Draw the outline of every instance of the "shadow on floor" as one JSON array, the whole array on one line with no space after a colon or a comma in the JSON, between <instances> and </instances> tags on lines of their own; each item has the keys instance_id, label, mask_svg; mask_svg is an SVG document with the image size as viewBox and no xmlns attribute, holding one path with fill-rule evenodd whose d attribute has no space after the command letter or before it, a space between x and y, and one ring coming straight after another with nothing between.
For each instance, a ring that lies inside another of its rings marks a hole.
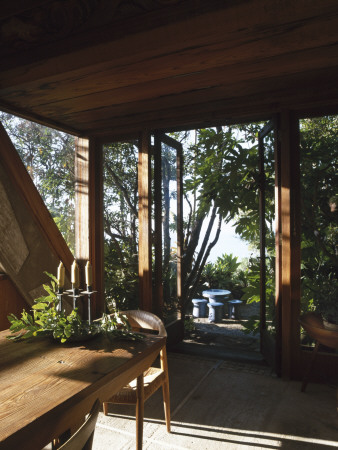
<instances>
[{"instance_id":1,"label":"shadow on floor","mask_svg":"<svg viewBox=\"0 0 338 450\"><path fill-rule=\"evenodd\" d=\"M338 421L335 389L326 385L310 384L306 393L300 393L300 382L287 382L275 377L267 367L255 364L222 360L175 353L169 353L168 358L169 364L172 420L172 433L166 433L161 392L154 395L145 405L144 442L144 449L244 449L322 449L337 448ZM121 405L111 405L108 417L100 413L94 440L94 450L104 450L111 447L117 449L135 449L135 408Z\"/></svg>"},{"instance_id":2,"label":"shadow on floor","mask_svg":"<svg viewBox=\"0 0 338 450\"><path fill-rule=\"evenodd\" d=\"M232 319L223 318L220 323L209 323L208 319L204 318L198 318L193 321L195 329L186 333L183 341L171 347L170 351L179 353L237 361L265 364L264 359L260 352L260 341L259 334L245 333L241 321Z\"/></svg>"}]
</instances>

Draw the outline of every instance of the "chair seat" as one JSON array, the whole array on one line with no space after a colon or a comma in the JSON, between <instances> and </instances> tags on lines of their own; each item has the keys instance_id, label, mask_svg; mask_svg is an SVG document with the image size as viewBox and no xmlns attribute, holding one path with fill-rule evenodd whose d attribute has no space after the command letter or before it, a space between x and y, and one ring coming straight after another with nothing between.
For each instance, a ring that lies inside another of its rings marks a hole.
<instances>
[{"instance_id":1,"label":"chair seat","mask_svg":"<svg viewBox=\"0 0 338 450\"><path fill-rule=\"evenodd\" d=\"M163 383L165 380L165 373L162 369L154 367L150 367L144 374L144 400L148 399ZM108 402L123 404L135 404L137 399L137 380L133 379L128 385L124 387L116 394L109 399Z\"/></svg>"}]
</instances>

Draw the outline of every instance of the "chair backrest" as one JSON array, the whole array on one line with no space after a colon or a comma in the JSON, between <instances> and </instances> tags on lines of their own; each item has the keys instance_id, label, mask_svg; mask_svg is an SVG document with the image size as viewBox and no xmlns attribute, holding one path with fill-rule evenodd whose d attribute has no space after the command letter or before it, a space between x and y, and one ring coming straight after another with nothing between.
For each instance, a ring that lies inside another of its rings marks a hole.
<instances>
[{"instance_id":1,"label":"chair backrest","mask_svg":"<svg viewBox=\"0 0 338 450\"><path fill-rule=\"evenodd\" d=\"M59 450L90 450L92 447L94 432L97 419L100 408L100 404L99 400L96 400L85 422L63 445L59 447Z\"/></svg>"},{"instance_id":2,"label":"chair backrest","mask_svg":"<svg viewBox=\"0 0 338 450\"><path fill-rule=\"evenodd\" d=\"M123 312L127 317L132 327L136 327L158 331L159 336L167 336L167 332L161 319L154 314L146 311L140 310L129 310Z\"/></svg>"}]
</instances>

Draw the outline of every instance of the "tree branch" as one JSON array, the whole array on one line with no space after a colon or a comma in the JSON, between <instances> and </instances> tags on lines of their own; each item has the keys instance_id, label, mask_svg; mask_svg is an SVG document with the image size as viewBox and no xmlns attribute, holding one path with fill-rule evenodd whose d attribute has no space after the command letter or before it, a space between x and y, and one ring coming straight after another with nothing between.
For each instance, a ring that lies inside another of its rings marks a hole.
<instances>
[{"instance_id":1,"label":"tree branch","mask_svg":"<svg viewBox=\"0 0 338 450\"><path fill-rule=\"evenodd\" d=\"M220 235L222 222L223 218L222 215L219 215L217 228L214 240L210 243L205 254L201 264L200 265L198 272L192 287L190 291L190 294L188 300L191 300L193 296L205 265L212 249L216 244L218 241Z\"/></svg>"},{"instance_id":2,"label":"tree branch","mask_svg":"<svg viewBox=\"0 0 338 450\"><path fill-rule=\"evenodd\" d=\"M211 215L208 226L207 230L203 239L203 241L193 268L190 273L186 280L185 284L184 291L187 291L188 287L192 284L195 279L197 273L203 257L212 229L216 216L216 211L217 209L215 205L214 205L212 209Z\"/></svg>"},{"instance_id":3,"label":"tree branch","mask_svg":"<svg viewBox=\"0 0 338 450\"><path fill-rule=\"evenodd\" d=\"M138 217L138 213L137 209L132 203L129 197L127 189L124 187L122 182L120 179L108 164L107 163L106 167L113 179L116 185L121 191L129 207L131 212L136 218Z\"/></svg>"}]
</instances>

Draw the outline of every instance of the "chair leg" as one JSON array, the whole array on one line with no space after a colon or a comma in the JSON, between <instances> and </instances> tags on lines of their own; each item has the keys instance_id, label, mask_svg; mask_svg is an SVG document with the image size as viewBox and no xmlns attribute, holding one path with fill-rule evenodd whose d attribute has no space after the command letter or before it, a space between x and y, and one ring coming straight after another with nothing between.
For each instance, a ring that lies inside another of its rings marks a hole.
<instances>
[{"instance_id":1,"label":"chair leg","mask_svg":"<svg viewBox=\"0 0 338 450\"><path fill-rule=\"evenodd\" d=\"M313 353L306 371L304 375L302 384L301 388L301 392L305 392L306 386L307 386L311 370L312 367L314 363L318 350L319 346L319 342L317 340L315 346Z\"/></svg>"},{"instance_id":2,"label":"chair leg","mask_svg":"<svg viewBox=\"0 0 338 450\"><path fill-rule=\"evenodd\" d=\"M108 414L108 402L103 402L103 412L106 417Z\"/></svg>"},{"instance_id":3,"label":"chair leg","mask_svg":"<svg viewBox=\"0 0 338 450\"><path fill-rule=\"evenodd\" d=\"M164 404L164 410L166 423L167 431L170 432L170 401L169 384L167 356L166 347L164 346L161 351L160 354L161 368L165 373L165 381L163 385L162 386L163 400Z\"/></svg>"},{"instance_id":4,"label":"chair leg","mask_svg":"<svg viewBox=\"0 0 338 450\"><path fill-rule=\"evenodd\" d=\"M169 384L168 379L162 386L163 399L164 405L164 409L166 424L167 432L169 432L170 434L171 428L170 408L170 399Z\"/></svg>"},{"instance_id":5,"label":"chair leg","mask_svg":"<svg viewBox=\"0 0 338 450\"><path fill-rule=\"evenodd\" d=\"M143 374L137 377L137 392L136 415L136 450L142 450L143 436L143 430L144 408L144 383Z\"/></svg>"}]
</instances>

